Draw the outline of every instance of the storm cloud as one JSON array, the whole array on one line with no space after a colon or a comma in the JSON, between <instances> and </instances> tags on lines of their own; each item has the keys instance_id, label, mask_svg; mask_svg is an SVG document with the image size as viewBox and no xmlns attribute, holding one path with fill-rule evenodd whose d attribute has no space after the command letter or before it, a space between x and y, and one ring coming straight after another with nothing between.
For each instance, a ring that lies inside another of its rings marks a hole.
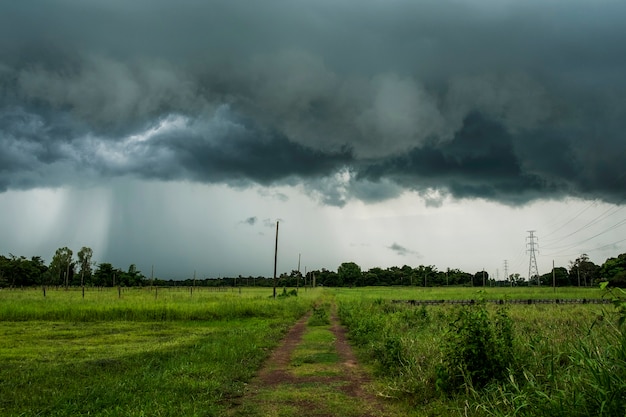
<instances>
[{"instance_id":1,"label":"storm cloud","mask_svg":"<svg viewBox=\"0 0 626 417\"><path fill-rule=\"evenodd\" d=\"M0 4L0 191L95 183L104 178L132 177L155 180L182 180L245 187L249 185L305 185L322 203L340 206L353 199L369 202L394 198L407 189L428 195L432 190L460 198L482 198L514 205L569 196L623 204L625 196L626 118L626 3L614 1L548 1L506 2L478 1L267 1L255 7L231 1L185 1L175 3L162 1L22 2Z\"/></svg>"}]
</instances>

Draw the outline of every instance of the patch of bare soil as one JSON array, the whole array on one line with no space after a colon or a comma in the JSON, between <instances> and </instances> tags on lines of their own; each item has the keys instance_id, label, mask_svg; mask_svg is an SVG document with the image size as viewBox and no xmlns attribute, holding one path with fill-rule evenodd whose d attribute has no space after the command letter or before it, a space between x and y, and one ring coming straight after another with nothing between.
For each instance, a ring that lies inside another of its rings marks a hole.
<instances>
[{"instance_id":1,"label":"patch of bare soil","mask_svg":"<svg viewBox=\"0 0 626 417\"><path fill-rule=\"evenodd\" d=\"M289 331L279 346L272 354L258 374L248 387L249 394L273 387L279 390L282 384L304 386L308 384L315 384L334 385L344 395L363 405L360 414L354 414L362 417L391 416L380 399L366 390L366 386L371 380L367 373L360 367L357 359L346 337L346 330L340 323L334 311L331 315L331 330L335 337L335 348L340 359L337 365L341 370L332 376L324 375L317 376L313 375L300 376L294 375L290 370L290 360L293 352L298 347L307 328L308 315L299 320ZM315 407L312 403L298 404L298 417L313 416L326 416L314 411Z\"/></svg>"}]
</instances>

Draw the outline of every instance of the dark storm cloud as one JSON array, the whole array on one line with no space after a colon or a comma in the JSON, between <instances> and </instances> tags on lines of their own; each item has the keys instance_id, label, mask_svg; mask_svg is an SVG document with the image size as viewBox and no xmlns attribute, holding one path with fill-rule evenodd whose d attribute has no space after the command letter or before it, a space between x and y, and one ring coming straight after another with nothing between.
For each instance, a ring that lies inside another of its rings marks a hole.
<instances>
[{"instance_id":1,"label":"dark storm cloud","mask_svg":"<svg viewBox=\"0 0 626 417\"><path fill-rule=\"evenodd\" d=\"M305 184L323 203L341 205L354 198L369 202L393 198L407 189L420 191L437 190L457 197L490 199L511 204L570 195L623 203L626 193L624 169L626 118L626 3L614 1L528 2L462 1L442 2L267 1L256 7L229 1L127 1L85 2L52 1L5 2L0 5L0 190L60 185L126 175L150 179L185 180L236 185Z\"/></svg>"}]
</instances>

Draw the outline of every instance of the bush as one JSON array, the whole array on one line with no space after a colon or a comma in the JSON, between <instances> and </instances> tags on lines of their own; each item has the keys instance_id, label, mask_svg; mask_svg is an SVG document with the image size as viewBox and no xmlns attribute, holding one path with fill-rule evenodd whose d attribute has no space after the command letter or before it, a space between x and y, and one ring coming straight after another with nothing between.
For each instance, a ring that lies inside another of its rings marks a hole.
<instances>
[{"instance_id":1,"label":"bush","mask_svg":"<svg viewBox=\"0 0 626 417\"><path fill-rule=\"evenodd\" d=\"M450 392L465 388L481 388L494 380L502 380L507 374L507 368L511 366L513 361L513 335L512 322L504 306L499 307L492 319L483 301L476 304L459 309L454 321L449 326L445 334L442 352L442 363L437 370L437 387L445 392Z\"/></svg>"}]
</instances>

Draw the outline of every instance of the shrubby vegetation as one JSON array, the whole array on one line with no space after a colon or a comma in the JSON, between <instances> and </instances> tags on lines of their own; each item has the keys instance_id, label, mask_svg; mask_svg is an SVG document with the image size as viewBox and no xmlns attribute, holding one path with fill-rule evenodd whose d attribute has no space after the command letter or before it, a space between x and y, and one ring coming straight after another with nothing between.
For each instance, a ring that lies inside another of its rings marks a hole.
<instances>
[{"instance_id":1,"label":"shrubby vegetation","mask_svg":"<svg viewBox=\"0 0 626 417\"><path fill-rule=\"evenodd\" d=\"M443 335L442 354L442 363L437 368L437 388L446 392L453 392L466 387L482 388L494 381L504 381L508 375L508 370L512 368L514 360L513 347L513 323L509 316L506 306L499 306L491 315L482 301L477 304L459 309L454 313L446 331Z\"/></svg>"},{"instance_id":2,"label":"shrubby vegetation","mask_svg":"<svg viewBox=\"0 0 626 417\"><path fill-rule=\"evenodd\" d=\"M610 296L615 298L614 307L586 305L501 305L480 303L461 306L414 306L383 299L358 299L347 291L337 293L340 317L349 329L349 336L368 362L373 364L378 375L384 382L382 394L406 402L419 415L527 416L545 415L556 416L623 416L626 411L626 298L618 288Z\"/></svg>"}]
</instances>

